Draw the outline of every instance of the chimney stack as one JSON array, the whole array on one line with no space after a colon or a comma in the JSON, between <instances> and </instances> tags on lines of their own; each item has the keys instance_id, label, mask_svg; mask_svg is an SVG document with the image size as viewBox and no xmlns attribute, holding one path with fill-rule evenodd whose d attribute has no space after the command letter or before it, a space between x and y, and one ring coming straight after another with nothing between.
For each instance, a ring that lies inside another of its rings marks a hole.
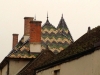
<instances>
[{"instance_id":1,"label":"chimney stack","mask_svg":"<svg viewBox=\"0 0 100 75\"><path fill-rule=\"evenodd\" d=\"M24 17L24 42L29 38L30 32L30 21L33 21L33 17Z\"/></svg>"},{"instance_id":2,"label":"chimney stack","mask_svg":"<svg viewBox=\"0 0 100 75\"><path fill-rule=\"evenodd\" d=\"M12 48L13 48L17 45L18 41L18 34L13 34L13 41Z\"/></svg>"},{"instance_id":3,"label":"chimney stack","mask_svg":"<svg viewBox=\"0 0 100 75\"><path fill-rule=\"evenodd\" d=\"M30 52L41 52L41 23L43 22L39 21L30 21Z\"/></svg>"}]
</instances>

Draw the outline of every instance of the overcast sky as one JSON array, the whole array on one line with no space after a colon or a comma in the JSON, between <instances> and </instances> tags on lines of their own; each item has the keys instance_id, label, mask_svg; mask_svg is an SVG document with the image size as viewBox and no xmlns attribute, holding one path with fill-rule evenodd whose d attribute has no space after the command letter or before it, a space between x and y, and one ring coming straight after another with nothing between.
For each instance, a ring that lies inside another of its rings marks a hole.
<instances>
[{"instance_id":1,"label":"overcast sky","mask_svg":"<svg viewBox=\"0 0 100 75\"><path fill-rule=\"evenodd\" d=\"M48 13L50 23L52 23L56 28L58 24L62 14L63 12L63 16L70 31L74 40L78 39L81 36L85 33L86 33L89 26L92 28L97 27L99 24L100 26L100 0L0 0L0 40L0 61L2 61L7 54L12 50L12 34L14 33L18 33L19 35L19 41L22 36L24 32L24 17L34 17L36 14L36 19L42 21L42 26L45 23L47 15L47 11Z\"/></svg>"}]
</instances>

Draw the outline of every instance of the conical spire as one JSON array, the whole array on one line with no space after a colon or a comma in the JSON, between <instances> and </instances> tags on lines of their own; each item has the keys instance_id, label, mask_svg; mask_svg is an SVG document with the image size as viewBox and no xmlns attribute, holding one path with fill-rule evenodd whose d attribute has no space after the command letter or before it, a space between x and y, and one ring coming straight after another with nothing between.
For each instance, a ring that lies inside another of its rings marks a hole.
<instances>
[{"instance_id":1,"label":"conical spire","mask_svg":"<svg viewBox=\"0 0 100 75\"><path fill-rule=\"evenodd\" d=\"M69 37L67 38L73 41L73 39L68 28L66 23L63 17L63 13L61 17L61 18L57 27L59 33L61 33L67 37Z\"/></svg>"},{"instance_id":2,"label":"conical spire","mask_svg":"<svg viewBox=\"0 0 100 75\"><path fill-rule=\"evenodd\" d=\"M60 20L60 21L57 27L58 28L66 28L67 30L67 26L65 21L63 17L63 13Z\"/></svg>"},{"instance_id":3,"label":"conical spire","mask_svg":"<svg viewBox=\"0 0 100 75\"><path fill-rule=\"evenodd\" d=\"M48 19L48 11L47 13L47 21Z\"/></svg>"},{"instance_id":4,"label":"conical spire","mask_svg":"<svg viewBox=\"0 0 100 75\"><path fill-rule=\"evenodd\" d=\"M49 22L48 17L49 19L48 15L48 11L47 13L47 21L45 22Z\"/></svg>"},{"instance_id":5,"label":"conical spire","mask_svg":"<svg viewBox=\"0 0 100 75\"><path fill-rule=\"evenodd\" d=\"M48 20L49 16L48 18L48 11L47 13L47 19L45 24L49 24L50 26L49 18Z\"/></svg>"},{"instance_id":6,"label":"conical spire","mask_svg":"<svg viewBox=\"0 0 100 75\"><path fill-rule=\"evenodd\" d=\"M63 13L61 18L63 19Z\"/></svg>"}]
</instances>

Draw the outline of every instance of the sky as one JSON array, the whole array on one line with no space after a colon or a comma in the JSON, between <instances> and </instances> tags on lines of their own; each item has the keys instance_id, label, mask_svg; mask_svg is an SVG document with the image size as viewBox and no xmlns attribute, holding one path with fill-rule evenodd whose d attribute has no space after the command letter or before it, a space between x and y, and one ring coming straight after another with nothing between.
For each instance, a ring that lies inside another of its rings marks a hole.
<instances>
[{"instance_id":1,"label":"sky","mask_svg":"<svg viewBox=\"0 0 100 75\"><path fill-rule=\"evenodd\" d=\"M47 13L48 11L48 15L50 23L56 27L57 27L58 24L61 18L61 17L63 13L63 16L69 29L72 36L74 40L74 41L78 39L80 37L87 32L89 25L91 28L91 29L96 27L100 25L100 0L0 0L0 61L2 61L8 54L12 49L12 34L17 33L15 34L19 34L19 41L23 35L24 31L24 17L36 17L37 20L42 21L42 26L46 21Z\"/></svg>"}]
</instances>

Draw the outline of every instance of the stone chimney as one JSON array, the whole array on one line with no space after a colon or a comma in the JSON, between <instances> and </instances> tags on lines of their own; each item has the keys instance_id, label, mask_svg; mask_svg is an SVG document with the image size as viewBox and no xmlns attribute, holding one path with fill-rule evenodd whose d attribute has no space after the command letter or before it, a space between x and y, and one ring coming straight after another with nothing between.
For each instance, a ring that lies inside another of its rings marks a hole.
<instances>
[{"instance_id":1,"label":"stone chimney","mask_svg":"<svg viewBox=\"0 0 100 75\"><path fill-rule=\"evenodd\" d=\"M13 48L17 45L18 41L18 34L13 34L13 39L12 48Z\"/></svg>"},{"instance_id":2,"label":"stone chimney","mask_svg":"<svg viewBox=\"0 0 100 75\"><path fill-rule=\"evenodd\" d=\"M30 21L33 21L33 17L24 17L24 42L29 38L30 32Z\"/></svg>"},{"instance_id":3,"label":"stone chimney","mask_svg":"<svg viewBox=\"0 0 100 75\"><path fill-rule=\"evenodd\" d=\"M41 23L43 22L39 21L31 21L30 24L30 52L41 52Z\"/></svg>"}]
</instances>

